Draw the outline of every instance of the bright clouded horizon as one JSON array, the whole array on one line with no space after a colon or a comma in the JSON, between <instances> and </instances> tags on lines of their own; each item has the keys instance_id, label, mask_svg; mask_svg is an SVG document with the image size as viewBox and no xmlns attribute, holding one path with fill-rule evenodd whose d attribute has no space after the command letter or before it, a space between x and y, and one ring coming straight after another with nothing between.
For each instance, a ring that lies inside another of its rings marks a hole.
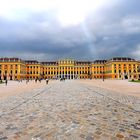
<instances>
[{"instance_id":1,"label":"bright clouded horizon","mask_svg":"<svg viewBox=\"0 0 140 140\"><path fill-rule=\"evenodd\" d=\"M24 59L50 60L54 60L64 58L69 58L85 60L102 59L107 59L112 57L121 56L126 56L131 57L136 59L140 59L140 1L136 0L129 1L127 0L81 0L83 1L77 0L26 0L3 0L5 1L0 0L0 57L18 57Z\"/></svg>"}]
</instances>

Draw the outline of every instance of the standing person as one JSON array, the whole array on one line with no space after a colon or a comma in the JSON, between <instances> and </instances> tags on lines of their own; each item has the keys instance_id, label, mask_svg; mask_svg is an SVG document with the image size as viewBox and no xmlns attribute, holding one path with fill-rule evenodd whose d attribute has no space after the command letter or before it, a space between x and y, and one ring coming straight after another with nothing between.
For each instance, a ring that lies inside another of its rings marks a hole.
<instances>
[{"instance_id":1,"label":"standing person","mask_svg":"<svg viewBox=\"0 0 140 140\"><path fill-rule=\"evenodd\" d=\"M35 80L35 83L37 83L37 77Z\"/></svg>"},{"instance_id":2,"label":"standing person","mask_svg":"<svg viewBox=\"0 0 140 140\"><path fill-rule=\"evenodd\" d=\"M41 83L41 78L39 78L39 82Z\"/></svg>"},{"instance_id":3,"label":"standing person","mask_svg":"<svg viewBox=\"0 0 140 140\"><path fill-rule=\"evenodd\" d=\"M48 84L49 80L47 78L46 80L46 84Z\"/></svg>"},{"instance_id":4,"label":"standing person","mask_svg":"<svg viewBox=\"0 0 140 140\"><path fill-rule=\"evenodd\" d=\"M5 83L6 87L8 82L6 78Z\"/></svg>"},{"instance_id":5,"label":"standing person","mask_svg":"<svg viewBox=\"0 0 140 140\"><path fill-rule=\"evenodd\" d=\"M29 80L27 78L26 80L26 84L28 84Z\"/></svg>"}]
</instances>

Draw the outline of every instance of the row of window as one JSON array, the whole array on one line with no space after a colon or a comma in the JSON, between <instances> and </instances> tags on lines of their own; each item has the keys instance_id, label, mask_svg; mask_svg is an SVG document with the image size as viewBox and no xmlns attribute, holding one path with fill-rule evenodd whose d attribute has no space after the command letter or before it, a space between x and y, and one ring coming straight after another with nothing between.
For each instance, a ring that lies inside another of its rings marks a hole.
<instances>
[{"instance_id":1,"label":"row of window","mask_svg":"<svg viewBox=\"0 0 140 140\"><path fill-rule=\"evenodd\" d=\"M16 71L12 70L9 72L6 70L5 69L4 74L17 74L18 72L18 70L14 70ZM20 71L20 74L26 74L26 71ZM0 70L0 74L2 74L2 70Z\"/></svg>"},{"instance_id":2,"label":"row of window","mask_svg":"<svg viewBox=\"0 0 140 140\"><path fill-rule=\"evenodd\" d=\"M94 70L95 69L101 68L99 69L103 68L104 70L104 66L94 66Z\"/></svg>"},{"instance_id":3,"label":"row of window","mask_svg":"<svg viewBox=\"0 0 140 140\"><path fill-rule=\"evenodd\" d=\"M52 69L56 70L55 69L57 70L60 69L89 69L86 67L73 67L75 68L71 67L58 67L60 68L56 67L58 68L53 67L49 67L47 68L46 67L46 71L48 68L49 70ZM36 69L34 68L38 69L38 66L29 66L26 68L31 69L33 68ZM45 69L44 67L43 70Z\"/></svg>"},{"instance_id":4,"label":"row of window","mask_svg":"<svg viewBox=\"0 0 140 140\"><path fill-rule=\"evenodd\" d=\"M38 70L38 66L27 66L27 68L37 68Z\"/></svg>"},{"instance_id":5,"label":"row of window","mask_svg":"<svg viewBox=\"0 0 140 140\"><path fill-rule=\"evenodd\" d=\"M43 75L48 74L89 74L89 72L83 71L76 71L78 72L74 71L76 72L71 71L70 73L70 71L66 72L62 71L64 72L59 71L61 72L56 71L58 72L53 71L55 72L51 71L46 72L48 71L44 72L43 71ZM35 72L29 71L31 72L27 72L27 74L38 74L40 73L33 71Z\"/></svg>"},{"instance_id":6,"label":"row of window","mask_svg":"<svg viewBox=\"0 0 140 140\"><path fill-rule=\"evenodd\" d=\"M29 71L31 72L27 72L27 74L38 74L40 73L33 71L35 72Z\"/></svg>"},{"instance_id":7,"label":"row of window","mask_svg":"<svg viewBox=\"0 0 140 140\"><path fill-rule=\"evenodd\" d=\"M52 68L49 67L47 68L46 67L46 71L48 68L49 70L52 69L56 70L55 69L57 70L60 69L88 69L88 67L61 67L57 68L59 67L55 68L51 67ZM43 70L45 69L44 67Z\"/></svg>"},{"instance_id":8,"label":"row of window","mask_svg":"<svg viewBox=\"0 0 140 140\"><path fill-rule=\"evenodd\" d=\"M104 74L104 72L102 71L94 71L93 74Z\"/></svg>"},{"instance_id":9,"label":"row of window","mask_svg":"<svg viewBox=\"0 0 140 140\"><path fill-rule=\"evenodd\" d=\"M19 73L18 72L17 70L13 71L11 69L10 74L16 73L15 74ZM6 71L8 70L4 71L4 75L5 74L9 73ZM2 71L0 69L0 74L2 74Z\"/></svg>"},{"instance_id":10,"label":"row of window","mask_svg":"<svg viewBox=\"0 0 140 140\"><path fill-rule=\"evenodd\" d=\"M126 70L122 71L123 70L119 70L118 73L127 73L127 72ZM131 71L133 70L131 70L127 71L130 73L134 72L132 73L136 73L136 70ZM114 70L114 73L117 73L117 70Z\"/></svg>"},{"instance_id":11,"label":"row of window","mask_svg":"<svg viewBox=\"0 0 140 140\"><path fill-rule=\"evenodd\" d=\"M4 69L7 69L8 67L12 69L14 68L18 68L18 66L16 65L9 65L11 66L7 65L3 65ZM2 65L0 65L0 68L2 68Z\"/></svg>"},{"instance_id":12,"label":"row of window","mask_svg":"<svg viewBox=\"0 0 140 140\"><path fill-rule=\"evenodd\" d=\"M129 65L125 64L114 64L114 67L119 66L119 67L124 66L124 67L128 66L131 67L131 66L135 67L137 65L133 64L127 64Z\"/></svg>"},{"instance_id":13,"label":"row of window","mask_svg":"<svg viewBox=\"0 0 140 140\"><path fill-rule=\"evenodd\" d=\"M73 61L59 61L60 64L73 64L75 62Z\"/></svg>"}]
</instances>

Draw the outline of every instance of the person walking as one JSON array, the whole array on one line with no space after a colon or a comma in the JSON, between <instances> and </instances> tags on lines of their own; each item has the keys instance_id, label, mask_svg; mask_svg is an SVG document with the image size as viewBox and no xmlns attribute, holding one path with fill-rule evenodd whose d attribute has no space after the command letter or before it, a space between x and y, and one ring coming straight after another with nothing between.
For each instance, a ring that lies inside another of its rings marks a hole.
<instances>
[{"instance_id":1,"label":"person walking","mask_svg":"<svg viewBox=\"0 0 140 140\"><path fill-rule=\"evenodd\" d=\"M6 78L5 83L6 87L8 82Z\"/></svg>"}]
</instances>

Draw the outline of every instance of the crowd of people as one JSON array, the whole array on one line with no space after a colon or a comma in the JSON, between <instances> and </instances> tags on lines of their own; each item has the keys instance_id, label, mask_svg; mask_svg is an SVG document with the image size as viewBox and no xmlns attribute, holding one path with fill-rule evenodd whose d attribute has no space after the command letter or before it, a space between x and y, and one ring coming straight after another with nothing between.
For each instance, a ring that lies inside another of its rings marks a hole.
<instances>
[{"instance_id":1,"label":"crowd of people","mask_svg":"<svg viewBox=\"0 0 140 140\"><path fill-rule=\"evenodd\" d=\"M40 82L40 84L43 79L41 78L36 78L35 81L35 83ZM45 79L46 83L47 85L49 81L49 79ZM28 84L29 80L28 78L26 81L26 84Z\"/></svg>"},{"instance_id":2,"label":"crowd of people","mask_svg":"<svg viewBox=\"0 0 140 140\"><path fill-rule=\"evenodd\" d=\"M34 79L35 81L35 83L40 82L40 84L42 80L45 80L46 86L49 82L49 79L45 79L38 78ZM5 80L1 80L1 83L5 83L6 87L8 84L8 80L6 78ZM31 81L33 80L31 79L26 79L25 82L26 80L26 84L28 84L30 80ZM23 80L22 79L20 80L15 80L18 81L20 84Z\"/></svg>"},{"instance_id":3,"label":"crowd of people","mask_svg":"<svg viewBox=\"0 0 140 140\"><path fill-rule=\"evenodd\" d=\"M49 79L36 78L34 79L35 83L40 82L40 84L42 80L45 80L46 86L49 82ZM8 80L6 78L5 80L1 80L1 82L5 83L6 87L8 83ZM26 79L25 80L27 85L29 82L29 81L33 81L33 79L28 79L30 78ZM56 80L64 81L67 79L65 78L61 78L59 79ZM20 83L24 80L21 79L19 80L15 80L18 81Z\"/></svg>"}]
</instances>

